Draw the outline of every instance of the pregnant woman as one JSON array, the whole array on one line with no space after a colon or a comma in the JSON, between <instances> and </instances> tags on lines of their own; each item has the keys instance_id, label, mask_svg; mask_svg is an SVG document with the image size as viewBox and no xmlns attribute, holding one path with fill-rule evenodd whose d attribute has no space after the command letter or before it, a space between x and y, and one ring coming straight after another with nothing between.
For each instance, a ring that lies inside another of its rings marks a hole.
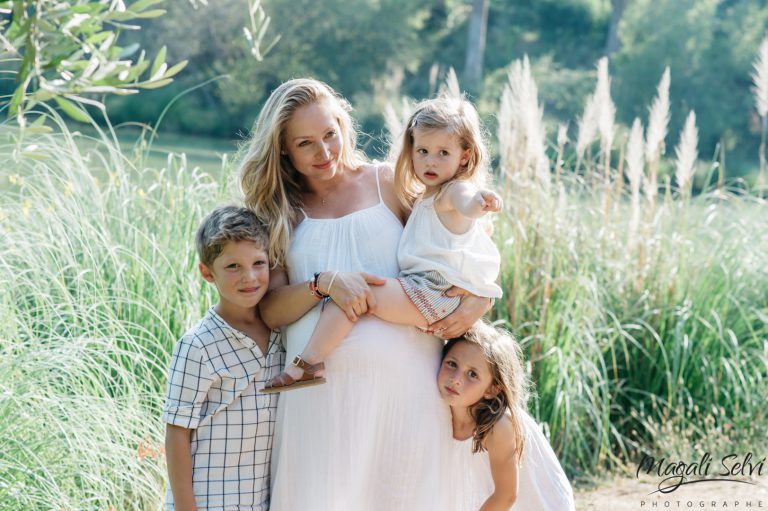
<instances>
[{"instance_id":1,"label":"pregnant woman","mask_svg":"<svg viewBox=\"0 0 768 511\"><path fill-rule=\"evenodd\" d=\"M246 204L268 223L270 233L271 291L259 305L263 320L271 327L286 325L287 361L301 353L318 320L323 296L328 296L357 324L341 345L325 362L328 383L281 395L272 464L272 511L329 511L454 509L466 489L461 486L457 468L450 463L452 448L451 416L434 383L443 341L413 328L388 323L366 314L377 305L368 287L384 282L378 277L394 277L398 274L397 249L406 215L394 193L390 168L368 164L355 148L356 135L346 102L328 86L315 80L299 79L284 83L270 95L254 126L252 139L239 171ZM458 310L431 327L444 337L454 337L466 331L489 308L489 299L465 296Z\"/></svg>"}]
</instances>

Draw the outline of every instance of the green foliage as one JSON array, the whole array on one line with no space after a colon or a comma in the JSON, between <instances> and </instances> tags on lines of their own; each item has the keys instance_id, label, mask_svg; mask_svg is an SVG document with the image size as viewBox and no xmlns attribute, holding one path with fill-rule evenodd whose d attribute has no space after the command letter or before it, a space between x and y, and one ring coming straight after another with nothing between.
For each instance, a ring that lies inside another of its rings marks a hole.
<instances>
[{"instance_id":1,"label":"green foliage","mask_svg":"<svg viewBox=\"0 0 768 511\"><path fill-rule=\"evenodd\" d=\"M713 154L715 145L722 141L726 150L738 158L729 165L732 171L745 172L743 160L757 154L759 127L753 116L753 102L749 85L751 66L768 22L768 12L763 1L736 0L727 2L684 0L665 0L655 1L638 0L629 3L621 27L622 48L614 62L618 109L621 117L628 124L636 115L644 119L646 115L643 98L651 95L665 66L670 66L672 77L671 99L674 112L671 124L672 131L679 131L690 108L696 111L704 154Z\"/></svg>"},{"instance_id":2,"label":"green foliage","mask_svg":"<svg viewBox=\"0 0 768 511\"><path fill-rule=\"evenodd\" d=\"M0 62L10 64L16 76L16 86L8 104L9 116L17 116L23 123L24 113L40 103L54 100L67 115L78 121L86 121L88 116L82 109L83 103L104 109L101 101L86 98L82 95L131 94L141 89L154 89L168 84L185 67L186 61L169 67L166 63L164 47L151 61L142 50L134 61L129 58L139 50L138 44L122 47L117 45L121 30L135 28L127 24L132 21L161 16L165 11L154 7L163 0L138 0L126 6L122 1L109 2L92 0L45 2L29 0L7 0L0 2L0 13L10 14L10 19L4 18L0 21L0 41L4 44Z\"/></svg>"}]
</instances>

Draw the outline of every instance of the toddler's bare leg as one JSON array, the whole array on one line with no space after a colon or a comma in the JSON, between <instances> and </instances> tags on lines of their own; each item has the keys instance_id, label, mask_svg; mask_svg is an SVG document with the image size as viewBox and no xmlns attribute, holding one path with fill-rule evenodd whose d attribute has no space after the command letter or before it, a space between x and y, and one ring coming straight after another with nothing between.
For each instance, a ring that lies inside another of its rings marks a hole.
<instances>
[{"instance_id":1,"label":"toddler's bare leg","mask_svg":"<svg viewBox=\"0 0 768 511\"><path fill-rule=\"evenodd\" d=\"M300 356L306 363L315 364L325 360L340 344L352 330L353 324L336 304L329 302L323 312L306 346ZM376 298L376 316L388 322L425 328L429 325L425 318L403 290L399 282L395 279L389 278L383 286L372 286L371 290ZM284 371L294 378L299 378L303 374L303 370L289 363ZM318 376L324 374L319 370Z\"/></svg>"},{"instance_id":2,"label":"toddler's bare leg","mask_svg":"<svg viewBox=\"0 0 768 511\"><path fill-rule=\"evenodd\" d=\"M429 326L426 320L420 311L413 303L405 292L397 279L389 278L384 285L372 287L372 291L376 299L377 306L374 314L381 319L393 323L418 327L425 328Z\"/></svg>"}]
</instances>

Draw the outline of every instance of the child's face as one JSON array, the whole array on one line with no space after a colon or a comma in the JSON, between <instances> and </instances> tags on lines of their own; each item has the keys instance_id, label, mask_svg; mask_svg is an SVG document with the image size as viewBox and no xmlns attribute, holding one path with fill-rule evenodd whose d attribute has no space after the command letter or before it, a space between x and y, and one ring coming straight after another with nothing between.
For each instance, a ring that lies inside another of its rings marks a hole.
<instances>
[{"instance_id":1,"label":"child's face","mask_svg":"<svg viewBox=\"0 0 768 511\"><path fill-rule=\"evenodd\" d=\"M267 291L269 282L269 268L267 252L259 245L252 241L234 241L225 244L221 253L213 262L212 268L200 263L199 268L204 279L215 284L218 289L221 307L228 309L246 309L255 307Z\"/></svg>"},{"instance_id":2,"label":"child's face","mask_svg":"<svg viewBox=\"0 0 768 511\"><path fill-rule=\"evenodd\" d=\"M460 341L455 344L446 355L442 362L437 379L440 393L442 397L449 405L457 407L470 407L484 398L491 398L495 394L491 370L483 355L481 348L473 343Z\"/></svg>"},{"instance_id":3,"label":"child's face","mask_svg":"<svg viewBox=\"0 0 768 511\"><path fill-rule=\"evenodd\" d=\"M283 154L288 156L295 169L304 176L309 179L325 180L334 177L339 165L339 158L343 145L342 133L332 107L325 102L317 102L298 108L286 125L282 150Z\"/></svg>"},{"instance_id":4,"label":"child's face","mask_svg":"<svg viewBox=\"0 0 768 511\"><path fill-rule=\"evenodd\" d=\"M459 137L447 130L433 129L428 130L414 129L413 136L412 160L416 177L426 186L428 191L436 188L454 178L460 167L467 164L470 154L470 149L462 150Z\"/></svg>"}]
</instances>

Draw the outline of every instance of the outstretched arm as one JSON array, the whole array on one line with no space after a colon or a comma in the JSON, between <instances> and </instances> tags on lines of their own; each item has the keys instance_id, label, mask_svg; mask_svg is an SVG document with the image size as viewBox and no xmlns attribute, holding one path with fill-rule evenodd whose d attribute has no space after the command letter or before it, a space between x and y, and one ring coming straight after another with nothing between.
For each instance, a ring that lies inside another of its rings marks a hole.
<instances>
[{"instance_id":1,"label":"outstretched arm","mask_svg":"<svg viewBox=\"0 0 768 511\"><path fill-rule=\"evenodd\" d=\"M489 212L497 212L501 210L503 203L502 199L497 193L487 189L477 190L468 183L459 181L449 187L441 201L447 209L454 209L459 213L465 217L473 219L482 217Z\"/></svg>"}]
</instances>

